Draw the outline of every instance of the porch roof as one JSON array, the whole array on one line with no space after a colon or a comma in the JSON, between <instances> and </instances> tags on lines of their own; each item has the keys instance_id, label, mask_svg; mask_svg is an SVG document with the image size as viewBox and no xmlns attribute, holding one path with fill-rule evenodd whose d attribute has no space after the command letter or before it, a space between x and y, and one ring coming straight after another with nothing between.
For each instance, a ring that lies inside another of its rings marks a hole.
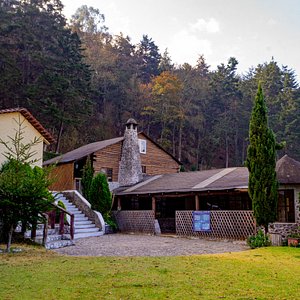
<instances>
[{"instance_id":1,"label":"porch roof","mask_svg":"<svg viewBox=\"0 0 300 300\"><path fill-rule=\"evenodd\" d=\"M227 190L247 187L248 183L248 172L247 168L241 167L234 168L220 169L192 172L186 172L171 174L166 174L144 178L146 179L133 187L126 187L120 188L114 191L116 195L137 194L153 194L158 193L187 192L191 192L211 190Z\"/></svg>"},{"instance_id":2,"label":"porch roof","mask_svg":"<svg viewBox=\"0 0 300 300\"><path fill-rule=\"evenodd\" d=\"M113 192L117 195L151 194L170 193L188 193L204 191L239 190L247 191L248 187L248 183L249 173L247 167L236 167L234 168L230 168L191 172L183 172L179 173L158 175L144 178L142 182L130 187L120 187ZM277 178L280 184L300 184L300 162L297 161L285 155L276 163Z\"/></svg>"}]
</instances>

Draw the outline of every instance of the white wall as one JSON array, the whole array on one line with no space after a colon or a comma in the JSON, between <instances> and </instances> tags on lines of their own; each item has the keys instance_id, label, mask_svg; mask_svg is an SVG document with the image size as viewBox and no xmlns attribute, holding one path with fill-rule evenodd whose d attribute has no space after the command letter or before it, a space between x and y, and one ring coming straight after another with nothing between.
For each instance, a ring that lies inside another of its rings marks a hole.
<instances>
[{"instance_id":1,"label":"white wall","mask_svg":"<svg viewBox=\"0 0 300 300\"><path fill-rule=\"evenodd\" d=\"M11 147L11 143L9 137L15 138L14 137L18 128L18 124L19 120L24 123L22 125L23 131L24 131L22 143L27 144L32 141L36 138L40 138L41 142L31 148L30 151L31 153L33 151L37 153L30 159L38 159L38 161L32 164L35 166L42 166L43 150L43 138L39 132L32 126L30 122L25 119L21 113L17 112L12 113L0 114L0 137L3 141L8 142ZM7 160L3 154L8 151L7 150L4 145L0 144L0 165Z\"/></svg>"}]
</instances>

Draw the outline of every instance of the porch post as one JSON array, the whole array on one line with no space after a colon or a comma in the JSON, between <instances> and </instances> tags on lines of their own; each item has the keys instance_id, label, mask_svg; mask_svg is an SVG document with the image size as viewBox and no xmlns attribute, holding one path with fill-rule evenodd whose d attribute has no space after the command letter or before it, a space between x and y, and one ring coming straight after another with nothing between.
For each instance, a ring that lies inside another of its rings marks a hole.
<instances>
[{"instance_id":1,"label":"porch post","mask_svg":"<svg viewBox=\"0 0 300 300\"><path fill-rule=\"evenodd\" d=\"M152 196L152 209L154 212L154 216L156 212L156 200L154 196Z\"/></svg>"},{"instance_id":2,"label":"porch post","mask_svg":"<svg viewBox=\"0 0 300 300\"><path fill-rule=\"evenodd\" d=\"M121 210L122 209L121 206L121 199L122 198L118 197L117 202L117 210Z\"/></svg>"},{"instance_id":3,"label":"porch post","mask_svg":"<svg viewBox=\"0 0 300 300\"><path fill-rule=\"evenodd\" d=\"M200 210L199 196L197 193L195 196L195 210L198 211Z\"/></svg>"}]
</instances>

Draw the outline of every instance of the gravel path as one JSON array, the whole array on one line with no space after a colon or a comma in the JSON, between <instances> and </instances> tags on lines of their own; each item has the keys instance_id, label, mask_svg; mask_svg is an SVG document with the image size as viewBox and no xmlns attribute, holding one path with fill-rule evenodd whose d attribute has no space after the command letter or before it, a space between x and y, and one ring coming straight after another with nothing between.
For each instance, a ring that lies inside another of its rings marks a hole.
<instances>
[{"instance_id":1,"label":"gravel path","mask_svg":"<svg viewBox=\"0 0 300 300\"><path fill-rule=\"evenodd\" d=\"M55 251L62 254L78 256L176 256L198 254L207 254L244 251L249 249L244 242L219 241L200 239L193 239L165 236L140 235L136 234L132 235L128 234L109 234L99 237L94 237L79 239L75 241L75 246L57 249Z\"/></svg>"}]
</instances>

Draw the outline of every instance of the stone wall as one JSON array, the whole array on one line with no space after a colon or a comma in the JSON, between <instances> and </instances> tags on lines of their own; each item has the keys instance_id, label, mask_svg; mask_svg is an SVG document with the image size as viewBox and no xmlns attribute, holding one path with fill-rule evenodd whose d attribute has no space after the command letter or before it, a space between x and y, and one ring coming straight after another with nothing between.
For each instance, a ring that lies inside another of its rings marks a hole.
<instances>
[{"instance_id":1,"label":"stone wall","mask_svg":"<svg viewBox=\"0 0 300 300\"><path fill-rule=\"evenodd\" d=\"M297 223L274 223L269 225L269 233L272 234L280 234L282 239L282 241L286 241L288 236L289 235L293 233L300 233L299 226Z\"/></svg>"},{"instance_id":2,"label":"stone wall","mask_svg":"<svg viewBox=\"0 0 300 300\"><path fill-rule=\"evenodd\" d=\"M128 232L145 233L154 234L155 232L155 221L154 212L153 210L135 211L127 211L123 210L125 211L113 211L113 214L115 218L118 225L119 230L122 232Z\"/></svg>"}]
</instances>

